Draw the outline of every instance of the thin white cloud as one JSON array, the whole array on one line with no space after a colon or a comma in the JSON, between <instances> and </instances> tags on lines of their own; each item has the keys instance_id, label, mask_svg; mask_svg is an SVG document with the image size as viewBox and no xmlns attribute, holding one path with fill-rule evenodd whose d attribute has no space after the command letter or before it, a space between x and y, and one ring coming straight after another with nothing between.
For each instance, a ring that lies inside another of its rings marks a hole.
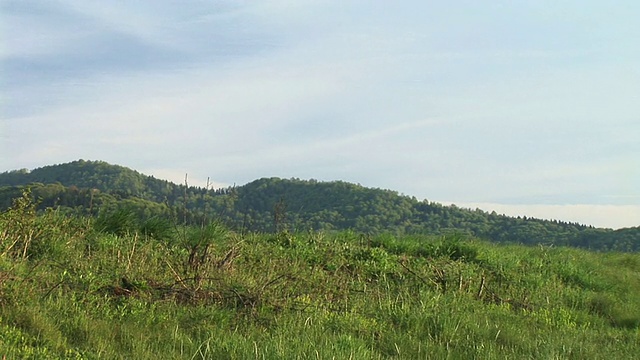
<instances>
[{"instance_id":1,"label":"thin white cloud","mask_svg":"<svg viewBox=\"0 0 640 360\"><path fill-rule=\"evenodd\" d=\"M168 46L173 43L175 39L167 39L167 35L164 31L162 24L170 21L171 14L164 13L166 5L161 2L111 2L88 0L63 0L61 5L69 10L74 12L87 19L87 22L92 24L92 28L115 33L121 33L129 35L149 43L164 46ZM164 36L157 36L160 32Z\"/></svg>"},{"instance_id":2,"label":"thin white cloud","mask_svg":"<svg viewBox=\"0 0 640 360\"><path fill-rule=\"evenodd\" d=\"M635 165L640 149L637 104L640 47L628 38L640 36L635 23L637 4L587 5L574 1L559 3L452 3L410 2L401 4L348 1L191 2L188 6L167 1L149 3L64 0L48 11L40 11L34 2L26 2L4 14L21 45L15 42L0 56L12 86L2 89L4 141L0 167L8 169L39 166L82 158L104 160L177 178L183 171L200 180L209 176L222 183L244 183L263 176L310 177L329 180L342 179L395 190L418 197L489 203L583 203L633 205L637 199L640 176ZM32 30L20 32L20 24L32 24Z\"/></svg>"}]
</instances>

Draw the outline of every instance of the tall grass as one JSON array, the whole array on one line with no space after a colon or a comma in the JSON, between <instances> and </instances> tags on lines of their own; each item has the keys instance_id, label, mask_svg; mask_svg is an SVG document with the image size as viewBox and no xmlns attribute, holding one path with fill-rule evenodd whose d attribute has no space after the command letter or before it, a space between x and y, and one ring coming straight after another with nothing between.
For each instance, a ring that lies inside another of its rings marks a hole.
<instances>
[{"instance_id":1,"label":"tall grass","mask_svg":"<svg viewBox=\"0 0 640 360\"><path fill-rule=\"evenodd\" d=\"M633 359L640 350L640 254L595 253L567 248L500 246L460 236L434 237L365 237L351 232L321 233L236 234L217 223L171 232L171 236L153 236L136 225L123 232L85 219L74 220L30 213L28 205L0 215L0 357L46 359L284 359L399 359L520 358ZM31 226L35 230L25 253L23 244ZM29 218L28 226L20 228L17 222Z\"/></svg>"}]
</instances>

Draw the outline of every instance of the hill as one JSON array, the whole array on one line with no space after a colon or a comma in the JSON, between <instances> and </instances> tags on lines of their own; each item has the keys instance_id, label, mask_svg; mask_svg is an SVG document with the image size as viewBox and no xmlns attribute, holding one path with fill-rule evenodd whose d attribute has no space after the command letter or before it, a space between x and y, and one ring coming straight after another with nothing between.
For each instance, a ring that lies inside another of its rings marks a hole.
<instances>
[{"instance_id":1,"label":"hill","mask_svg":"<svg viewBox=\"0 0 640 360\"><path fill-rule=\"evenodd\" d=\"M215 219L221 220L231 228L241 232L307 231L312 230L338 231L347 229L364 234L392 233L397 234L445 234L453 232L462 233L496 242L566 245L601 250L640 251L640 228L616 230L596 228L574 223L526 218L515 218L488 212L443 205L402 195L390 190L374 189L340 181L326 182L311 180L263 178L239 187L220 189L207 189L176 184L145 175L127 168L98 161L80 161L43 167L38 169L11 171L0 174L0 206L6 208L11 205L12 199L20 195L23 187L29 186L36 197L40 199L40 208L55 207L65 211L83 214L95 214L124 207L131 209L140 217L167 216L180 223L200 223Z\"/></svg>"}]
</instances>

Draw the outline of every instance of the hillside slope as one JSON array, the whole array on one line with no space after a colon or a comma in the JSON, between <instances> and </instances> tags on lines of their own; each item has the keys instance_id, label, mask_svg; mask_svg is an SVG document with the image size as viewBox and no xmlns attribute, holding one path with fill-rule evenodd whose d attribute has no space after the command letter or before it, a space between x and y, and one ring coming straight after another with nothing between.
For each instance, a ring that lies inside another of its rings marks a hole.
<instances>
[{"instance_id":1,"label":"hillside slope","mask_svg":"<svg viewBox=\"0 0 640 360\"><path fill-rule=\"evenodd\" d=\"M15 359L374 359L636 359L640 349L640 275L640 253L598 253L577 249L544 246L498 245L459 236L396 236L385 234L367 237L351 232L312 233L240 234L215 224L179 228L168 238L160 239L137 233L115 235L87 218L66 217L53 210L37 216L27 196L0 217L0 358Z\"/></svg>"},{"instance_id":2,"label":"hillside slope","mask_svg":"<svg viewBox=\"0 0 640 360\"><path fill-rule=\"evenodd\" d=\"M640 228L616 230L595 228L573 223L526 218L515 218L484 211L458 208L401 195L394 191L369 188L341 181L323 182L312 180L265 178L235 188L209 189L180 185L148 176L127 168L98 161L80 160L65 164L48 166L30 171L20 170L0 174L0 205L4 208L10 206L12 198L19 196L23 187L29 185L36 197L40 199L42 207L52 207L92 214L124 206L134 209L141 217L170 216L177 222L198 223L217 218L239 231L271 232L275 231L342 230L348 229L367 234L389 232L399 234L441 234L460 232L497 242L567 245L603 250L640 251Z\"/></svg>"}]
</instances>

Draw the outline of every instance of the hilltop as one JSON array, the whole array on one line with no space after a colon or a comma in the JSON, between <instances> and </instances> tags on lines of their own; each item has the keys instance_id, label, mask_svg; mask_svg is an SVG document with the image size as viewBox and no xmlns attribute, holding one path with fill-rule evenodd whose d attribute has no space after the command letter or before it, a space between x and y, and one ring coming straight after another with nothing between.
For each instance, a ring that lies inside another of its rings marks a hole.
<instances>
[{"instance_id":1,"label":"hilltop","mask_svg":"<svg viewBox=\"0 0 640 360\"><path fill-rule=\"evenodd\" d=\"M496 242L531 244L565 245L602 250L636 251L640 249L640 227L617 230L596 228L575 223L520 217L516 218L485 211L448 206L399 194L395 191L369 188L341 181L324 182L313 180L262 178L238 187L217 189L187 186L148 176L128 168L99 161L78 160L70 163L47 166L29 171L25 169L0 174L0 208L10 207L12 199L20 195L23 188L27 186L40 201L40 208L55 207L62 211L96 215L101 212L127 207L143 218L157 216L172 217L176 222L201 223L216 218L239 232L310 231L331 231L350 230L365 234L434 234L461 233Z\"/></svg>"}]
</instances>

